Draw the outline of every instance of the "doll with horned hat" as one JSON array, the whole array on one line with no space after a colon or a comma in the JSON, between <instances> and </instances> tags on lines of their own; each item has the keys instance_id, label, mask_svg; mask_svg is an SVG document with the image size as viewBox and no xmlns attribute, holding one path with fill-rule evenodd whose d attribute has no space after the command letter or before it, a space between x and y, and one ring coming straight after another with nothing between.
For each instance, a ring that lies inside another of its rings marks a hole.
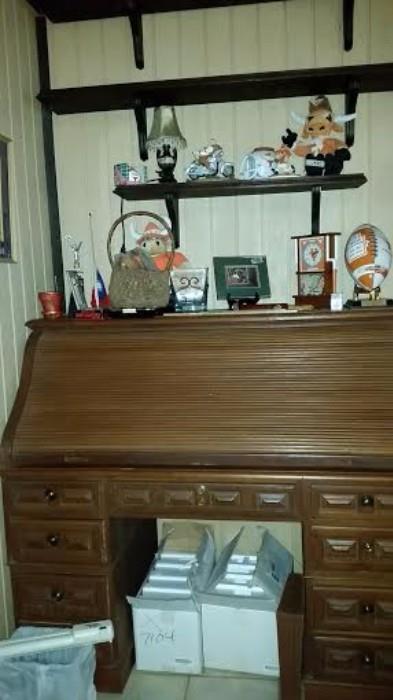
<instances>
[{"instance_id":1,"label":"doll with horned hat","mask_svg":"<svg viewBox=\"0 0 393 700\"><path fill-rule=\"evenodd\" d=\"M305 170L307 175L336 175L341 173L345 161L349 161L351 156L347 145L341 137L344 131L343 124L354 119L356 114L334 116L328 97L319 95L309 100L309 110L308 115L304 117L292 112L291 117L302 127L299 135L287 128L286 133L282 138L282 145L277 152L278 159L287 159L292 154L305 158Z\"/></svg>"},{"instance_id":2,"label":"doll with horned hat","mask_svg":"<svg viewBox=\"0 0 393 700\"><path fill-rule=\"evenodd\" d=\"M184 267L188 260L180 251L170 252L170 239L168 233L159 229L156 223L150 221L146 225L142 234L136 240L137 246L141 248L144 252L150 256L155 266L159 270L166 270L171 257L172 259L170 267L175 268Z\"/></svg>"}]
</instances>

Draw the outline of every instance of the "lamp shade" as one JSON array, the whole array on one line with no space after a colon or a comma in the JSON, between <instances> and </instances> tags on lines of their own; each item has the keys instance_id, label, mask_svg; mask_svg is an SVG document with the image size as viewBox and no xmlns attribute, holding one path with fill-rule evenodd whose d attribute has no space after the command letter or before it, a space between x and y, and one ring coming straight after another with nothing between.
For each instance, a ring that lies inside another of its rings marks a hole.
<instances>
[{"instance_id":1,"label":"lamp shade","mask_svg":"<svg viewBox=\"0 0 393 700\"><path fill-rule=\"evenodd\" d=\"M148 149L157 149L168 143L172 148L185 148L187 143L180 130L175 112L174 106L161 106L154 108L153 120L151 130L147 140L147 145Z\"/></svg>"}]
</instances>

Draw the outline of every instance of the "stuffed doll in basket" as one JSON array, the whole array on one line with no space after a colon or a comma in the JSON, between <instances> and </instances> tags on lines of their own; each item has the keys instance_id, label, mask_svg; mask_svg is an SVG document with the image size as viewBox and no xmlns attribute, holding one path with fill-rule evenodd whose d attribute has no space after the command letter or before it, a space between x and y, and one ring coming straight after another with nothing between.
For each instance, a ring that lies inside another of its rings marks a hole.
<instances>
[{"instance_id":1,"label":"stuffed doll in basket","mask_svg":"<svg viewBox=\"0 0 393 700\"><path fill-rule=\"evenodd\" d=\"M159 270L166 270L170 262L170 269L182 267L188 262L187 258L179 251L170 251L170 239L168 233L159 229L159 227L153 222L149 222L145 227L143 234L137 238L136 242L138 247L151 257L155 266Z\"/></svg>"},{"instance_id":2,"label":"stuffed doll in basket","mask_svg":"<svg viewBox=\"0 0 393 700\"><path fill-rule=\"evenodd\" d=\"M169 269L184 267L189 260L179 251L171 252L171 243L169 235L165 230L161 230L155 222L149 222L146 225L143 233L136 238L136 247L131 251L121 256L122 260L122 265L131 269L144 268L142 269L152 270L156 269L162 271Z\"/></svg>"},{"instance_id":3,"label":"stuffed doll in basket","mask_svg":"<svg viewBox=\"0 0 393 700\"><path fill-rule=\"evenodd\" d=\"M344 132L343 124L354 119L357 114L334 116L330 103L327 97L323 95L319 95L309 101L309 114L305 118L292 112L292 117L302 128L299 134L287 129L286 135L282 137L282 145L277 154L288 157L293 153L298 156L305 158L305 170L307 175L336 175L341 173L345 161L350 160L350 152L344 140L340 137Z\"/></svg>"}]
</instances>

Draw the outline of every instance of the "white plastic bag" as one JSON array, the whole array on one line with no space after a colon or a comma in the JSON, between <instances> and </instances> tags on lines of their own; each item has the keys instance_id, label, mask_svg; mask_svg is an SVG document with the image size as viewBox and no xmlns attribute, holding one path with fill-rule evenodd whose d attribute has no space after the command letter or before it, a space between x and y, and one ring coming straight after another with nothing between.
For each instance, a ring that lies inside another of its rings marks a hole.
<instances>
[{"instance_id":1,"label":"white plastic bag","mask_svg":"<svg viewBox=\"0 0 393 700\"><path fill-rule=\"evenodd\" d=\"M96 700L97 696L94 684L95 661L95 650L94 646L88 646L32 654L0 660L0 700ZM12 638L14 639L37 636L59 630L51 628L26 627L18 628Z\"/></svg>"}]
</instances>

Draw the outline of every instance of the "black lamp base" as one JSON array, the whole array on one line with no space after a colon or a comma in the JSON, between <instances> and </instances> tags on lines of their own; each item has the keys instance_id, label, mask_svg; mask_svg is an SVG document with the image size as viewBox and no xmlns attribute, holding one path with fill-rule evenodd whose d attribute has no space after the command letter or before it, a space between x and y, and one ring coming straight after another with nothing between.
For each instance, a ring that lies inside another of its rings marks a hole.
<instances>
[{"instance_id":1,"label":"black lamp base","mask_svg":"<svg viewBox=\"0 0 393 700\"><path fill-rule=\"evenodd\" d=\"M162 182L176 182L176 179L174 175L174 171L177 161L177 149L172 147L168 144L164 144L161 149L157 149L157 162L159 169L157 172L159 181Z\"/></svg>"}]
</instances>

